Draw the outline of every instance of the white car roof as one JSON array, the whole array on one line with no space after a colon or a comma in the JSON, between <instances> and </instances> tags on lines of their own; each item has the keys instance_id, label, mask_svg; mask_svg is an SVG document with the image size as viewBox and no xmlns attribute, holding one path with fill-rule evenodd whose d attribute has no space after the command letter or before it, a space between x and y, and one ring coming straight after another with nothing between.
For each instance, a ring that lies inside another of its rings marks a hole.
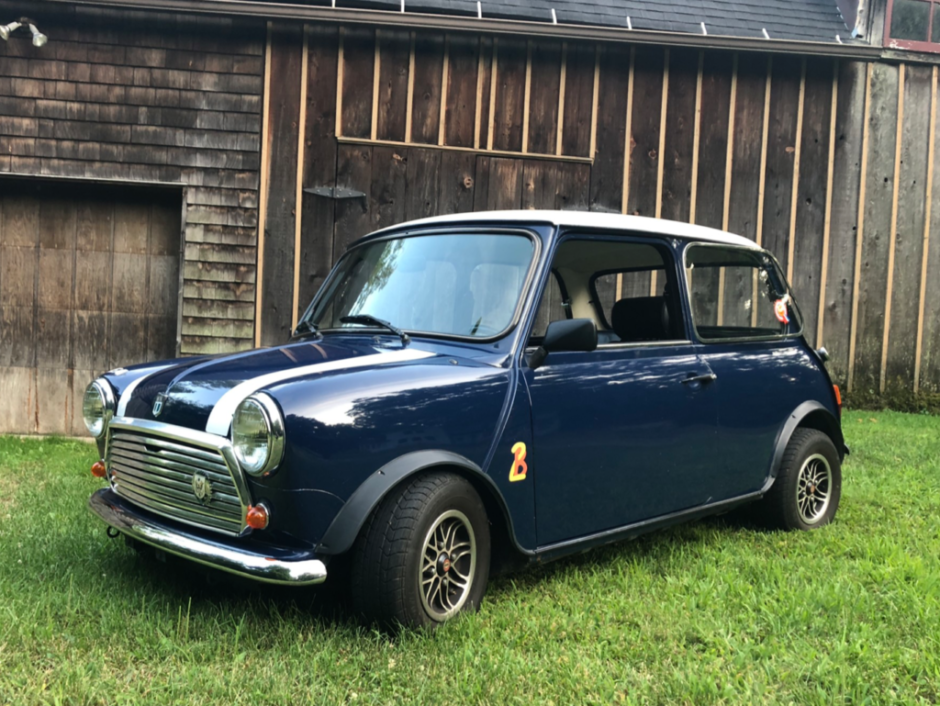
<instances>
[{"instance_id":1,"label":"white car roof","mask_svg":"<svg viewBox=\"0 0 940 706\"><path fill-rule=\"evenodd\" d=\"M460 223L489 223L495 221L506 223L545 223L560 227L608 229L665 236L759 249L756 243L744 237L707 227L669 220L637 216L578 211L528 210L504 210L454 214L433 217L412 221L378 231L381 233L408 227Z\"/></svg>"}]
</instances>

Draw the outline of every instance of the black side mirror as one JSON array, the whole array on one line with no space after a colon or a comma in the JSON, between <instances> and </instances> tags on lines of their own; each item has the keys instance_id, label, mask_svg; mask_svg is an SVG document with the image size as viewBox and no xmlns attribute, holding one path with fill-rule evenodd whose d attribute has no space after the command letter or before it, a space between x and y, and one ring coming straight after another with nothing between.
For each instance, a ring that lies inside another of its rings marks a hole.
<instances>
[{"instance_id":1,"label":"black side mirror","mask_svg":"<svg viewBox=\"0 0 940 706\"><path fill-rule=\"evenodd\" d=\"M597 327L592 319L571 319L554 321L548 325L542 344L530 357L529 366L533 369L540 367L550 352L573 351L589 352L597 349Z\"/></svg>"}]
</instances>

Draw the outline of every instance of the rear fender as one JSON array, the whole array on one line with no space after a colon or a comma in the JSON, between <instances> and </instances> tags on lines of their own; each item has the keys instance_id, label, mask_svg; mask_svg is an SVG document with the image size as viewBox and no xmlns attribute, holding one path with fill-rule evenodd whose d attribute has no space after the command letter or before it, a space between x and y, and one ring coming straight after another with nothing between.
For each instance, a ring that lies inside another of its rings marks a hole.
<instances>
[{"instance_id":1,"label":"rear fender","mask_svg":"<svg viewBox=\"0 0 940 706\"><path fill-rule=\"evenodd\" d=\"M844 440L839 420L827 408L817 401L806 401L798 406L791 414L782 426L777 438L770 471L770 480L777 477L785 450L795 430L800 427L813 428L827 434L832 440L839 455L840 460L844 458L846 451Z\"/></svg>"}]
</instances>

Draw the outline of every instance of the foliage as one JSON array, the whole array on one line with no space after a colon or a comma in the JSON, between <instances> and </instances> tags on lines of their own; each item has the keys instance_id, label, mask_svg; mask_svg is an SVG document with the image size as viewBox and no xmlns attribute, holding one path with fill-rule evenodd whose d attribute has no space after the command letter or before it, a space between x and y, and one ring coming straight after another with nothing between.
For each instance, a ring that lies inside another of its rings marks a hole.
<instances>
[{"instance_id":1,"label":"foliage","mask_svg":"<svg viewBox=\"0 0 940 706\"><path fill-rule=\"evenodd\" d=\"M845 466L843 506L833 526L811 533L790 534L762 531L730 518L702 521L494 581L481 611L431 633L411 632L392 637L362 625L324 599L323 591L238 587L226 578L210 586L190 569L135 556L84 509L85 498L99 485L86 471L95 457L93 446L69 440L0 438L0 613L0 704L85 704L490 703L494 704L937 703L940 694L940 417L854 411L845 418L846 437L854 452Z\"/></svg>"}]
</instances>

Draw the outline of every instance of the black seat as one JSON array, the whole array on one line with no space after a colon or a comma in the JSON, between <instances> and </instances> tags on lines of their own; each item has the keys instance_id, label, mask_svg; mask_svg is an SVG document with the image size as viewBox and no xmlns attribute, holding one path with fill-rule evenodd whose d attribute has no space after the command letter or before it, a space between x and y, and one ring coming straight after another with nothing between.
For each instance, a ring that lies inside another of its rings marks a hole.
<instances>
[{"instance_id":1,"label":"black seat","mask_svg":"<svg viewBox=\"0 0 940 706\"><path fill-rule=\"evenodd\" d=\"M662 341L671 339L670 316L665 296L621 299L613 305L611 326L622 342Z\"/></svg>"}]
</instances>

